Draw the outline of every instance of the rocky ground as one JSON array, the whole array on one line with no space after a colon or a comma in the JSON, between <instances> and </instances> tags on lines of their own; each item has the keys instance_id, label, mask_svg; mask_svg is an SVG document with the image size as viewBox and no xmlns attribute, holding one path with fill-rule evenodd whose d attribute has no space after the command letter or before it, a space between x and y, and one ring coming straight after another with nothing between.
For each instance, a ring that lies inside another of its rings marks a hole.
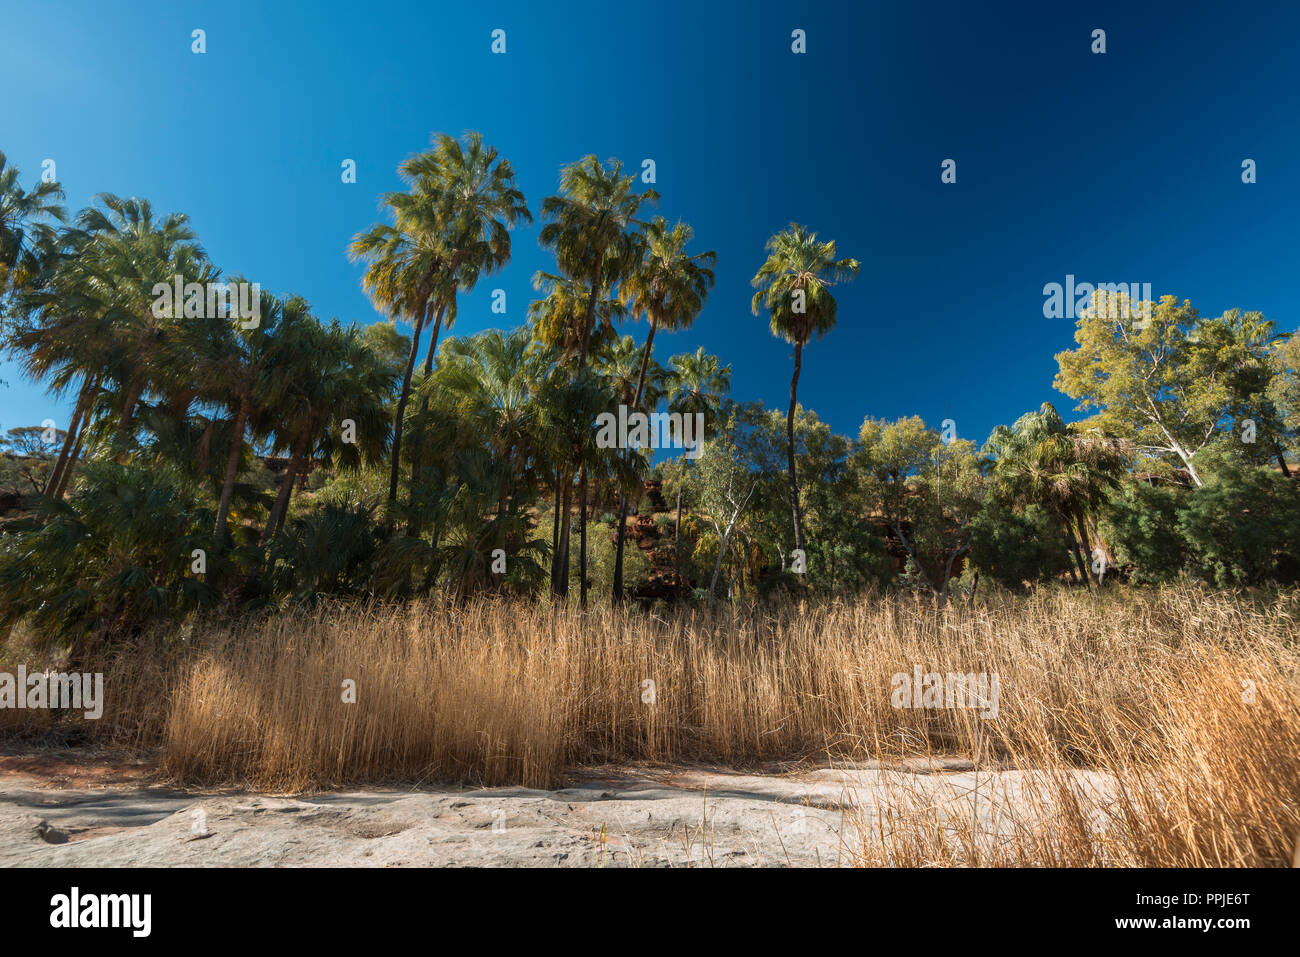
<instances>
[{"instance_id":1,"label":"rocky ground","mask_svg":"<svg viewBox=\"0 0 1300 957\"><path fill-rule=\"evenodd\" d=\"M890 767L816 768L789 774L739 774L712 768L594 769L575 774L567 787L554 790L437 787L336 792L295 797L244 793L179 791L149 785L149 769L120 763L110 766L66 760L0 756L0 866L837 866L853 863L862 824L876 828L881 804L934 808L955 816L978 815L992 835L1029 810L1024 790L1032 775L1020 771L982 772L977 777L968 761L925 761ZM1087 788L1105 783L1082 777Z\"/></svg>"}]
</instances>

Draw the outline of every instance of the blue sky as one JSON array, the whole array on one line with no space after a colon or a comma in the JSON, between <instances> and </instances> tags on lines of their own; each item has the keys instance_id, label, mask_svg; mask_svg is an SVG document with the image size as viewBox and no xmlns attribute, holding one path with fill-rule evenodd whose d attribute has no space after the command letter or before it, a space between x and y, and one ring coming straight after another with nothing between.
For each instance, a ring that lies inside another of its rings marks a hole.
<instances>
[{"instance_id":1,"label":"blue sky","mask_svg":"<svg viewBox=\"0 0 1300 957\"><path fill-rule=\"evenodd\" d=\"M1213 4L732 3L573 4L505 3L49 2L7 3L0 38L0 147L31 183L50 157L76 211L101 190L150 198L156 209L186 211L213 261L278 293L304 294L323 316L370 324L380 318L360 288L361 267L346 260L349 237L378 219L378 195L400 185L395 167L439 131L478 130L512 162L534 215L564 165L587 154L656 163L660 214L692 224L699 250L717 250L717 283L694 330L655 341L659 358L702 345L733 366L733 396L785 408L793 351L750 312L751 285L767 236L799 220L863 263L860 278L838 290L839 327L806 350L799 398L842 433L855 434L864 416L954 418L959 435L982 441L991 428L1049 400L1066 412L1073 403L1052 389L1056 352L1072 346L1073 323L1041 315L1045 282L1151 282L1155 294L1176 293L1211 315L1232 307L1260 310L1288 331L1296 328L1300 195L1300 66L1292 48L1300 27L1296 6ZM462 298L457 334L524 322L535 270L554 268L534 225L515 232L513 263ZM0 427L66 420L70 403L49 397L8 363L0 367ZM491 314L492 289L507 291L507 316ZM940 183L940 163L957 160L957 184ZM1106 29L1107 53L1090 53L1092 29ZM1258 162L1258 183L1241 183L1242 159ZM491 54L491 30L506 30L507 53ZM191 30L206 30L207 54L191 53ZM791 30L806 30L807 54L791 53ZM341 183L340 163L356 160L357 184ZM641 340L645 324L625 326Z\"/></svg>"}]
</instances>

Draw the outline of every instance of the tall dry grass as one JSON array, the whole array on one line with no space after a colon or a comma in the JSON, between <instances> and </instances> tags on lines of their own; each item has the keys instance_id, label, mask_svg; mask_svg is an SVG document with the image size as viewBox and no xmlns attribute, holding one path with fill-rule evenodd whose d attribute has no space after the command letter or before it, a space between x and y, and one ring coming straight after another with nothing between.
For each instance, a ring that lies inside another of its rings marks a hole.
<instances>
[{"instance_id":1,"label":"tall dry grass","mask_svg":"<svg viewBox=\"0 0 1300 957\"><path fill-rule=\"evenodd\" d=\"M864 864L1050 864L1249 865L1289 863L1300 832L1300 679L1296 595L1240 596L1173 586L1159 591L1086 594L1057 590L943 608L899 598L650 616L635 610L579 611L490 601L465 607L331 606L196 632L182 642L140 642L105 663L108 706L100 732L162 746L162 771L179 781L285 791L396 781L446 781L553 787L568 766L588 762L704 760L739 766L765 760L889 758L920 754L969 755L983 771L1020 767L1040 772L1025 785L1024 820L989 820L918 803L863 824L861 845L850 850ZM1000 680L999 716L986 722L968 710L909 710L891 706L891 677L916 665L927 671L996 673ZM1079 769L1098 772L1105 795L1081 791ZM344 681L355 681L355 703L344 702Z\"/></svg>"}]
</instances>

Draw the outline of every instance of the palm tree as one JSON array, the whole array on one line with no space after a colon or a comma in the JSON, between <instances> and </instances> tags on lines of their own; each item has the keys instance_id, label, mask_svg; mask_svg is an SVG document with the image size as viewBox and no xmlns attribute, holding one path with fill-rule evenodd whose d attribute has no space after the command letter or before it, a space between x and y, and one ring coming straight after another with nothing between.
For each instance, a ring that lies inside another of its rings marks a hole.
<instances>
[{"instance_id":1,"label":"palm tree","mask_svg":"<svg viewBox=\"0 0 1300 957\"><path fill-rule=\"evenodd\" d=\"M117 366L117 351L113 343L111 313L89 290L82 270L70 244L62 243L48 258L38 282L23 291L15 300L18 306L5 343L9 351L14 353L26 377L47 383L48 390L58 396L76 388L77 400L55 465L47 478L44 495L60 499L71 470L69 464L78 452L85 427L95 414L105 370Z\"/></svg>"},{"instance_id":2,"label":"palm tree","mask_svg":"<svg viewBox=\"0 0 1300 957\"><path fill-rule=\"evenodd\" d=\"M711 251L690 256L684 249L694 234L691 228L680 221L670 229L664 217L656 217L645 228L645 252L641 263L622 283L623 296L633 308L645 314L649 327L641 361L640 371L630 407L640 408L642 390L656 332L660 327L671 333L689 328L698 316L714 280L713 266L716 262L716 253ZM625 494L619 504L615 567L613 578L613 600L617 605L622 600L623 554L626 531L625 517L628 503Z\"/></svg>"},{"instance_id":3,"label":"palm tree","mask_svg":"<svg viewBox=\"0 0 1300 957\"><path fill-rule=\"evenodd\" d=\"M837 304L830 287L855 278L860 268L858 261L850 258L837 259L835 241L819 242L816 234L793 222L788 229L772 236L766 243L768 257L751 282L758 289L752 300L752 313L757 316L761 306L768 309L772 333L794 344L794 365L787 422L789 489L794 528L795 548L802 550L804 545L795 460L794 424L802 350L813 338L825 335L835 327Z\"/></svg>"},{"instance_id":4,"label":"palm tree","mask_svg":"<svg viewBox=\"0 0 1300 957\"><path fill-rule=\"evenodd\" d=\"M513 169L492 147L484 146L481 134L471 132L465 135L465 144L445 134L435 134L432 148L405 161L398 170L410 188L407 192L389 192L380 202L392 215L394 225L377 224L354 238L350 248L351 258L370 262L362 281L372 300L394 320L403 315L413 324L411 347L394 416L394 434L388 503L396 503L404 418L422 331L432 311L437 317L426 367L431 367L444 314L455 316L454 299L458 288L466 288L509 261L511 252L509 229L520 220L532 222L522 194L515 186Z\"/></svg>"},{"instance_id":5,"label":"palm tree","mask_svg":"<svg viewBox=\"0 0 1300 957\"><path fill-rule=\"evenodd\" d=\"M707 419L717 418L723 398L729 391L731 382L731 365L722 367L717 356L706 353L702 346L696 352L676 355L670 358L669 389L671 395L669 411L684 416L703 413ZM679 483L676 507L676 523L674 537L675 552L679 552L682 511L681 485ZM684 457L687 469L692 459ZM696 442L703 438L696 435Z\"/></svg>"},{"instance_id":6,"label":"palm tree","mask_svg":"<svg viewBox=\"0 0 1300 957\"><path fill-rule=\"evenodd\" d=\"M183 283L217 281L218 275L189 227L187 215L174 213L157 220L149 201L103 193L97 198L103 208L93 207L82 212L77 222L81 237L75 247L79 281L85 284L85 293L95 298L107 318L110 335L116 346L115 363L104 371L117 387L110 401L117 416L116 432L119 439L128 438L134 430L134 416L140 401L150 392L162 394L184 388L190 371L159 360L170 341L193 335L193 321L184 317L181 303L174 303L170 313L155 309L154 286L180 277Z\"/></svg>"},{"instance_id":7,"label":"palm tree","mask_svg":"<svg viewBox=\"0 0 1300 957\"><path fill-rule=\"evenodd\" d=\"M547 294L530 305L529 314L535 344L562 364L567 364L565 369L555 368L547 378L567 382L576 375L572 370L578 359L589 309L590 289L586 284L569 278L540 271L534 277L534 286ZM569 516L575 467L573 457L582 455L571 443L557 439L551 448L564 451L555 468L556 510L555 514L556 532L553 544L552 588L555 595L566 595L568 586ZM600 294L591 313L594 326L588 336L590 350L600 352L616 340L615 322L626 316L626 305L621 299ZM546 394L553 399L562 394L553 390ZM564 435L566 426L552 436Z\"/></svg>"},{"instance_id":8,"label":"palm tree","mask_svg":"<svg viewBox=\"0 0 1300 957\"><path fill-rule=\"evenodd\" d=\"M1051 403L1044 403L1038 411L1024 414L1010 427L999 425L993 431L982 452L992 458L991 475L995 486L1002 495L1019 504L1041 504L1057 517L1068 536L1075 560L1084 581L1090 581L1090 565L1084 557L1093 555L1088 528L1106 494L1118 486L1126 461L1125 444L1096 430L1065 423Z\"/></svg>"},{"instance_id":9,"label":"palm tree","mask_svg":"<svg viewBox=\"0 0 1300 957\"><path fill-rule=\"evenodd\" d=\"M658 202L656 191L634 192L635 175L622 176L622 162L613 159L607 168L592 154L564 168L561 174L561 194L545 198L541 211L546 220L539 237L540 244L555 251L562 273L589 286L578 345L577 366L579 374L586 367L597 304L606 290L611 290L642 258L642 240L636 229L644 224L637 217L644 202ZM585 542L587 475L583 467L580 480L580 524ZM586 603L585 549L580 556L582 605ZM560 547L567 554L567 538Z\"/></svg>"},{"instance_id":10,"label":"palm tree","mask_svg":"<svg viewBox=\"0 0 1300 957\"><path fill-rule=\"evenodd\" d=\"M360 328L343 328L336 319L323 326L305 308L283 313L280 333L285 339L279 361L286 367L282 371L290 384L283 396L272 448L290 453L289 463L263 533L262 546L266 547L283 525L295 482L307 461L324 461L355 469L363 460L378 461L388 450L389 429L383 399L392 386L391 367L369 349ZM346 421L351 421L355 441L350 441Z\"/></svg>"},{"instance_id":11,"label":"palm tree","mask_svg":"<svg viewBox=\"0 0 1300 957\"><path fill-rule=\"evenodd\" d=\"M212 396L233 413L232 434L223 475L213 532L214 540L220 545L224 537L236 479L244 458L245 436L251 423L254 435L266 436L271 430L269 420L281 406L291 385L295 366L289 350L303 345L292 333L308 321L310 305L298 296L282 300L263 290L261 296L259 324L246 330L242 325L233 331L229 347L219 354L205 358L206 379L212 383Z\"/></svg>"},{"instance_id":12,"label":"palm tree","mask_svg":"<svg viewBox=\"0 0 1300 957\"><path fill-rule=\"evenodd\" d=\"M28 192L19 185L19 169L8 164L5 154L0 150L0 296L9 288L21 287L41 270L41 260L37 250L43 245L53 241L54 229L44 220L51 219L66 223L67 211L56 202L65 196L59 183L42 181Z\"/></svg>"}]
</instances>

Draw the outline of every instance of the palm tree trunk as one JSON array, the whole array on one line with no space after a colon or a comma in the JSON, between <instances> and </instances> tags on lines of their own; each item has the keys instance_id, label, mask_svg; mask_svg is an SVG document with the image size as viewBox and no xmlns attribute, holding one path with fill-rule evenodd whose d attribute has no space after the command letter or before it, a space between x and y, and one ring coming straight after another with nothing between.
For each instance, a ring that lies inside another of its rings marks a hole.
<instances>
[{"instance_id":1,"label":"palm tree trunk","mask_svg":"<svg viewBox=\"0 0 1300 957\"><path fill-rule=\"evenodd\" d=\"M568 590L568 547L571 519L570 510L572 481L570 476L566 475L563 480L563 489L560 497L561 507L561 521L558 546L553 560L554 578L553 593L559 597L566 597Z\"/></svg>"},{"instance_id":2,"label":"palm tree trunk","mask_svg":"<svg viewBox=\"0 0 1300 957\"><path fill-rule=\"evenodd\" d=\"M418 537L422 527L419 516L414 507L415 488L422 463L422 454L424 442L423 429L413 437L411 475L409 492L410 514L408 522L408 531L410 535ZM447 306L446 300L439 302L436 314L435 325L432 332L430 345L423 368L423 375L426 379L431 374L442 323ZM427 392L421 397L420 416L427 412L428 404Z\"/></svg>"},{"instance_id":3,"label":"palm tree trunk","mask_svg":"<svg viewBox=\"0 0 1300 957\"><path fill-rule=\"evenodd\" d=\"M250 407L249 397L245 394L241 398L234 424L234 434L228 456L213 534L214 540L219 548L224 536L226 521L228 515L244 437L244 431Z\"/></svg>"},{"instance_id":4,"label":"palm tree trunk","mask_svg":"<svg viewBox=\"0 0 1300 957\"><path fill-rule=\"evenodd\" d=\"M681 575L680 548L680 537L682 510L682 488L679 481L676 508L676 522L674 534L674 562L675 566L674 570L678 579L678 584L680 584Z\"/></svg>"},{"instance_id":5,"label":"palm tree trunk","mask_svg":"<svg viewBox=\"0 0 1300 957\"><path fill-rule=\"evenodd\" d=\"M584 462L580 477L580 512L579 516L580 544L579 569L580 573L580 607L585 609L587 605L588 584L587 565L587 508L588 486L588 470Z\"/></svg>"},{"instance_id":6,"label":"palm tree trunk","mask_svg":"<svg viewBox=\"0 0 1300 957\"><path fill-rule=\"evenodd\" d=\"M282 485L279 490L266 526L261 543L263 548L269 544L283 522L296 477L305 453L309 430L305 430L294 445Z\"/></svg>"},{"instance_id":7,"label":"palm tree trunk","mask_svg":"<svg viewBox=\"0 0 1300 957\"><path fill-rule=\"evenodd\" d=\"M598 253L594 268L594 277L590 288L589 301L587 306L582 337L580 341L579 369L585 367L594 320L597 300L602 282L604 251Z\"/></svg>"},{"instance_id":8,"label":"palm tree trunk","mask_svg":"<svg viewBox=\"0 0 1300 957\"><path fill-rule=\"evenodd\" d=\"M795 342L794 369L790 390L790 401L787 418L788 464L790 495L794 527L795 548L800 550L804 548L803 534L796 471L794 426L797 398L797 385L801 369L801 361L802 343Z\"/></svg>"},{"instance_id":9,"label":"palm tree trunk","mask_svg":"<svg viewBox=\"0 0 1300 957\"><path fill-rule=\"evenodd\" d=\"M1067 522L1066 526L1069 537L1071 549L1084 584L1091 590L1092 585L1087 562L1084 559L1078 538L1072 526Z\"/></svg>"},{"instance_id":10,"label":"palm tree trunk","mask_svg":"<svg viewBox=\"0 0 1300 957\"><path fill-rule=\"evenodd\" d=\"M84 442L85 428L79 430L77 441L67 462L54 495L55 500L62 500L79 459Z\"/></svg>"},{"instance_id":11,"label":"palm tree trunk","mask_svg":"<svg viewBox=\"0 0 1300 957\"><path fill-rule=\"evenodd\" d=\"M1076 516L1075 520L1079 530L1080 538L1084 553L1086 559L1093 559L1093 551L1087 531L1086 522L1086 517L1081 513ZM1091 560L1087 563L1088 570L1092 575L1092 579L1099 587L1102 583L1104 576L1093 572Z\"/></svg>"},{"instance_id":12,"label":"palm tree trunk","mask_svg":"<svg viewBox=\"0 0 1300 957\"><path fill-rule=\"evenodd\" d=\"M588 354L591 330L595 316L597 297L600 291L603 268L604 252L600 251L597 255L581 337L577 368L580 373L585 368ZM562 521L560 537L563 564L559 571L561 576L557 594L567 596L569 572L568 558L571 527L571 519L569 513L570 494L566 487L566 506ZM585 514L586 474L585 466L582 466L582 482L580 507ZM580 561L585 565L585 550L581 547ZM582 532L585 538L585 518L580 518ZM585 575L581 586L585 590ZM581 456L575 457L575 466Z\"/></svg>"},{"instance_id":13,"label":"palm tree trunk","mask_svg":"<svg viewBox=\"0 0 1300 957\"><path fill-rule=\"evenodd\" d=\"M117 433L121 436L125 436L130 430L135 408L143 391L143 384L133 384L129 388L125 404L116 428Z\"/></svg>"},{"instance_id":14,"label":"palm tree trunk","mask_svg":"<svg viewBox=\"0 0 1300 957\"><path fill-rule=\"evenodd\" d=\"M554 559L558 546L561 497L561 474L557 468L554 487L555 499L555 504L553 517L552 540L552 557L553 561L552 574L552 586L554 587L555 579L554 566Z\"/></svg>"},{"instance_id":15,"label":"palm tree trunk","mask_svg":"<svg viewBox=\"0 0 1300 957\"><path fill-rule=\"evenodd\" d=\"M88 374L84 380L67 434L54 469L47 480L43 493L49 495L59 486L63 472L67 465L70 453L75 444L80 432L82 420L92 392L92 379Z\"/></svg>"},{"instance_id":16,"label":"palm tree trunk","mask_svg":"<svg viewBox=\"0 0 1300 957\"><path fill-rule=\"evenodd\" d=\"M626 533L625 515L628 503L626 494L621 493L619 501L615 566L613 579L612 600L615 605L622 604L623 592L624 547ZM651 315L649 330L642 357L635 394L632 411L639 409L647 370L657 325L655 317ZM625 461L630 459L630 448L624 450Z\"/></svg>"},{"instance_id":17,"label":"palm tree trunk","mask_svg":"<svg viewBox=\"0 0 1300 957\"><path fill-rule=\"evenodd\" d=\"M390 507L396 503L399 480L400 454L405 410L409 397L410 384L418 351L420 338L427 313L428 301L426 296L420 300L414 324L411 347L404 373L403 381L395 414L394 434L388 503ZM388 521L392 522L391 515Z\"/></svg>"}]
</instances>

